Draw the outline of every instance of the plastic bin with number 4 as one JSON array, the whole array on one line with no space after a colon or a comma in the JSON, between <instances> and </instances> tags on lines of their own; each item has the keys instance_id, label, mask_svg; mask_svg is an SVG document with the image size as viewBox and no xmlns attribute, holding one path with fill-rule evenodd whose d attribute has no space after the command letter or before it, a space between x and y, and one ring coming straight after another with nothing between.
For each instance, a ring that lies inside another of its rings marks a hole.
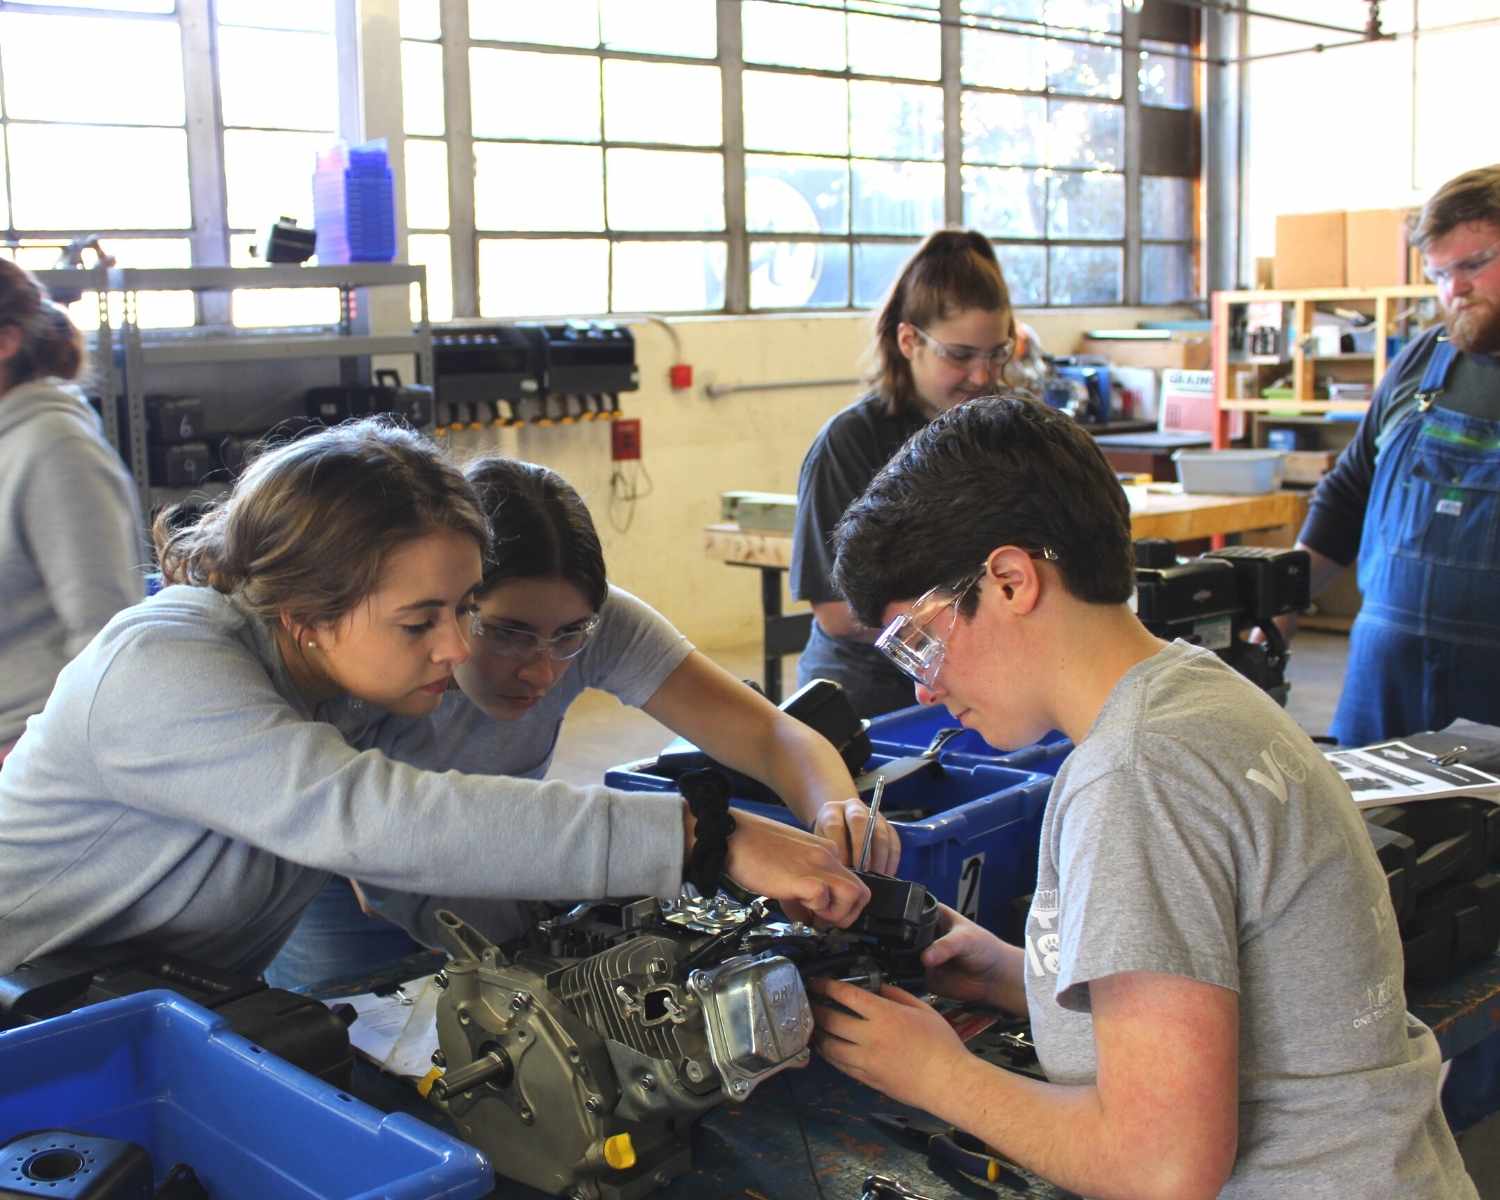
<instances>
[{"instance_id":1,"label":"plastic bin with number 4","mask_svg":"<svg viewBox=\"0 0 1500 1200\"><path fill-rule=\"evenodd\" d=\"M887 786L882 809L902 839L900 877L923 884L940 900L993 929L1008 917L1011 899L1034 890L1041 818L1052 781L1047 775L986 763L954 761L942 755L930 765ZM606 772L604 785L622 790L664 792L676 790L673 780L655 772L654 758L621 765ZM732 806L795 825L801 823L785 806L735 798ZM879 768L901 755L874 754L865 769Z\"/></svg>"}]
</instances>

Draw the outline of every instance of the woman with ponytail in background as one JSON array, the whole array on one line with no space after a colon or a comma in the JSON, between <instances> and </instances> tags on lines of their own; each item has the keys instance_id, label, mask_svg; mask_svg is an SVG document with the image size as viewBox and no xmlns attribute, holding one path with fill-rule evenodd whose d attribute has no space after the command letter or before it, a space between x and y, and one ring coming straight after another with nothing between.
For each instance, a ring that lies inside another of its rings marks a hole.
<instances>
[{"instance_id":1,"label":"woman with ponytail in background","mask_svg":"<svg viewBox=\"0 0 1500 1200\"><path fill-rule=\"evenodd\" d=\"M97 416L73 384L84 364L84 340L64 310L47 299L35 277L8 259L0 259L0 763L8 754L31 716L41 711L61 669L117 612L144 597L143 525L132 480L113 448L104 440Z\"/></svg>"}]
</instances>

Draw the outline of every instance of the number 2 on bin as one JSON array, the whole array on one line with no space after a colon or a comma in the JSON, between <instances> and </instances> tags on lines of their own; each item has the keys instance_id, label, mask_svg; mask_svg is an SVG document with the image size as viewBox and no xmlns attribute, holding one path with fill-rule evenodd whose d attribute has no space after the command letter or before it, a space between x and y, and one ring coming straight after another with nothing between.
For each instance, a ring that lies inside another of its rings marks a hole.
<instances>
[{"instance_id":1,"label":"number 2 on bin","mask_svg":"<svg viewBox=\"0 0 1500 1200\"><path fill-rule=\"evenodd\" d=\"M960 913L967 918L977 920L979 915L980 879L985 855L981 852L962 860L958 884L957 906Z\"/></svg>"}]
</instances>

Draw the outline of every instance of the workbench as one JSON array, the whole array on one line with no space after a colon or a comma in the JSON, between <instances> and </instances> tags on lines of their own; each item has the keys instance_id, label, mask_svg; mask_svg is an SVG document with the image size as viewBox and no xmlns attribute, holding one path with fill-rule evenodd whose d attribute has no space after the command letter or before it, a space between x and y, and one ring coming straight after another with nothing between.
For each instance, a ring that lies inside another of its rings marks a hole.
<instances>
[{"instance_id":1,"label":"workbench","mask_svg":"<svg viewBox=\"0 0 1500 1200\"><path fill-rule=\"evenodd\" d=\"M1124 487L1131 509L1132 536L1136 539L1161 537L1178 543L1290 525L1299 528L1307 510L1307 493L1287 491L1245 496L1185 494L1178 484L1158 483ZM763 683L767 696L778 704L782 697L782 656L802 651L813 619L810 612L786 614L783 608L781 575L791 564L792 538L791 533L745 530L730 521L708 525L704 531L704 554L730 565L757 569L760 574L763 628Z\"/></svg>"}]
</instances>

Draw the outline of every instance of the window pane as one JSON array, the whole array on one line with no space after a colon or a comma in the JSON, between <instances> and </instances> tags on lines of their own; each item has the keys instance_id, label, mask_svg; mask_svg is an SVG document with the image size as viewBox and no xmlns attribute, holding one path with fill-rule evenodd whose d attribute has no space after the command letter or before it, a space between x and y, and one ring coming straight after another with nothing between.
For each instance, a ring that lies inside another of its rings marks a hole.
<instances>
[{"instance_id":1,"label":"window pane","mask_svg":"<svg viewBox=\"0 0 1500 1200\"><path fill-rule=\"evenodd\" d=\"M221 25L257 26L267 28L332 32L334 27L334 0L218 0L216 9Z\"/></svg>"},{"instance_id":2,"label":"window pane","mask_svg":"<svg viewBox=\"0 0 1500 1200\"><path fill-rule=\"evenodd\" d=\"M227 130L223 136L229 224L231 228L258 228L277 216L286 215L309 227L313 224L312 186L317 153L328 148L334 139L332 134Z\"/></svg>"},{"instance_id":3,"label":"window pane","mask_svg":"<svg viewBox=\"0 0 1500 1200\"><path fill-rule=\"evenodd\" d=\"M473 125L475 137L578 141L599 141L600 133L599 59L589 56L476 48L470 50ZM523 5L504 5L504 9L530 7Z\"/></svg>"},{"instance_id":4,"label":"window pane","mask_svg":"<svg viewBox=\"0 0 1500 1200\"><path fill-rule=\"evenodd\" d=\"M846 233L849 226L849 167L846 160L785 156L746 155L746 196L747 226L751 231L789 233Z\"/></svg>"},{"instance_id":5,"label":"window pane","mask_svg":"<svg viewBox=\"0 0 1500 1200\"><path fill-rule=\"evenodd\" d=\"M750 248L750 308L845 307L848 303L849 246L844 243L794 243L752 242Z\"/></svg>"},{"instance_id":6,"label":"window pane","mask_svg":"<svg viewBox=\"0 0 1500 1200\"><path fill-rule=\"evenodd\" d=\"M231 293L231 319L235 325L243 327L301 326L329 326L338 324L340 314L338 289L308 288L304 289L240 289ZM261 260L250 255L250 247L257 239L254 235L242 234L230 238L230 265L245 267L259 265Z\"/></svg>"},{"instance_id":7,"label":"window pane","mask_svg":"<svg viewBox=\"0 0 1500 1200\"><path fill-rule=\"evenodd\" d=\"M1045 247L1004 244L995 247L1014 307L1047 305L1046 278L1046 251Z\"/></svg>"},{"instance_id":8,"label":"window pane","mask_svg":"<svg viewBox=\"0 0 1500 1200\"><path fill-rule=\"evenodd\" d=\"M12 220L17 229L187 229L192 224L189 200L186 134L184 130L93 126L9 125ZM101 181L151 180L151 187L101 186ZM311 165L309 161L306 183L310 195Z\"/></svg>"},{"instance_id":9,"label":"window pane","mask_svg":"<svg viewBox=\"0 0 1500 1200\"><path fill-rule=\"evenodd\" d=\"M847 66L844 16L842 12L822 12L775 3L763 3L758 0L744 0L741 6L742 20L743 57L745 61L778 65L843 70Z\"/></svg>"},{"instance_id":10,"label":"window pane","mask_svg":"<svg viewBox=\"0 0 1500 1200\"><path fill-rule=\"evenodd\" d=\"M1101 32L1118 32L1121 28L1120 0L1046 0L1044 18L1048 25Z\"/></svg>"},{"instance_id":11,"label":"window pane","mask_svg":"<svg viewBox=\"0 0 1500 1200\"><path fill-rule=\"evenodd\" d=\"M718 67L609 60L604 62L605 110L605 138L610 141L655 142L716 146L723 141L720 73Z\"/></svg>"},{"instance_id":12,"label":"window pane","mask_svg":"<svg viewBox=\"0 0 1500 1200\"><path fill-rule=\"evenodd\" d=\"M1124 238L1124 176L1120 174L1090 173L1053 173L1048 180L1048 234L1049 238L1120 239Z\"/></svg>"},{"instance_id":13,"label":"window pane","mask_svg":"<svg viewBox=\"0 0 1500 1200\"><path fill-rule=\"evenodd\" d=\"M747 148L843 154L848 152L848 115L847 84L842 80L748 71L743 74L745 141Z\"/></svg>"},{"instance_id":14,"label":"window pane","mask_svg":"<svg viewBox=\"0 0 1500 1200\"><path fill-rule=\"evenodd\" d=\"M441 45L406 41L401 46L402 68L403 127L406 134L442 136L445 131L443 52Z\"/></svg>"},{"instance_id":15,"label":"window pane","mask_svg":"<svg viewBox=\"0 0 1500 1200\"><path fill-rule=\"evenodd\" d=\"M719 154L613 149L607 152L606 160L609 227L615 230L717 231L725 229L723 156Z\"/></svg>"},{"instance_id":16,"label":"window pane","mask_svg":"<svg viewBox=\"0 0 1500 1200\"><path fill-rule=\"evenodd\" d=\"M1184 109L1192 107L1192 61L1175 56L1188 52L1188 47L1162 42L1144 41L1141 48L1138 80L1141 102L1153 106Z\"/></svg>"},{"instance_id":17,"label":"window pane","mask_svg":"<svg viewBox=\"0 0 1500 1200\"><path fill-rule=\"evenodd\" d=\"M1193 224L1193 182L1189 179L1155 176L1144 176L1141 183L1142 236L1149 239L1191 239Z\"/></svg>"},{"instance_id":18,"label":"window pane","mask_svg":"<svg viewBox=\"0 0 1500 1200\"><path fill-rule=\"evenodd\" d=\"M400 34L404 38L437 41L442 35L439 0L400 0Z\"/></svg>"},{"instance_id":19,"label":"window pane","mask_svg":"<svg viewBox=\"0 0 1500 1200\"><path fill-rule=\"evenodd\" d=\"M613 49L710 58L717 55L716 7L714 0L601 0L600 17L604 45Z\"/></svg>"},{"instance_id":20,"label":"window pane","mask_svg":"<svg viewBox=\"0 0 1500 1200\"><path fill-rule=\"evenodd\" d=\"M882 16L851 14L848 18L848 51L849 69L859 73L936 80L941 78L941 56L940 27L936 20L929 22L896 19Z\"/></svg>"},{"instance_id":21,"label":"window pane","mask_svg":"<svg viewBox=\"0 0 1500 1200\"><path fill-rule=\"evenodd\" d=\"M4 131L0 129L0 228L10 229L11 225L9 195L6 183L7 175Z\"/></svg>"},{"instance_id":22,"label":"window pane","mask_svg":"<svg viewBox=\"0 0 1500 1200\"><path fill-rule=\"evenodd\" d=\"M106 8L123 12L144 13L171 13L175 11L175 0L102 0L33 0L28 1L40 7L57 8Z\"/></svg>"},{"instance_id":23,"label":"window pane","mask_svg":"<svg viewBox=\"0 0 1500 1200\"><path fill-rule=\"evenodd\" d=\"M1191 247L1184 245L1149 245L1143 245L1141 268L1142 302L1148 304L1165 304L1194 299L1197 295Z\"/></svg>"},{"instance_id":24,"label":"window pane","mask_svg":"<svg viewBox=\"0 0 1500 1200\"><path fill-rule=\"evenodd\" d=\"M882 302L900 271L916 248L914 243L856 243L854 247L854 307L874 307Z\"/></svg>"},{"instance_id":25,"label":"window pane","mask_svg":"<svg viewBox=\"0 0 1500 1200\"><path fill-rule=\"evenodd\" d=\"M575 240L564 239L526 240L481 239L479 246L479 304L481 316L533 316L604 313L608 308L609 243L603 239Z\"/></svg>"},{"instance_id":26,"label":"window pane","mask_svg":"<svg viewBox=\"0 0 1500 1200\"><path fill-rule=\"evenodd\" d=\"M1101 167L1123 169L1124 112L1122 106L1060 101L1049 102L1048 165L1055 166Z\"/></svg>"},{"instance_id":27,"label":"window pane","mask_svg":"<svg viewBox=\"0 0 1500 1200\"><path fill-rule=\"evenodd\" d=\"M3 67L5 110L10 117L68 122L95 122L105 119L114 124L183 124L185 117L180 32L175 22L4 13L0 15L0 63Z\"/></svg>"},{"instance_id":28,"label":"window pane","mask_svg":"<svg viewBox=\"0 0 1500 1200\"><path fill-rule=\"evenodd\" d=\"M1045 0L963 0L961 7L963 13L994 17L1011 17L1022 20L1043 21L1045 14Z\"/></svg>"},{"instance_id":29,"label":"window pane","mask_svg":"<svg viewBox=\"0 0 1500 1200\"><path fill-rule=\"evenodd\" d=\"M521 0L469 0L469 30L472 39L530 42L555 45L596 47L599 39L598 8L596 0L548 0L544 3L532 3Z\"/></svg>"},{"instance_id":30,"label":"window pane","mask_svg":"<svg viewBox=\"0 0 1500 1200\"><path fill-rule=\"evenodd\" d=\"M1002 33L965 29L962 33L962 79L965 83L1027 91L1044 91L1046 83L1046 57L1039 51L1042 44L1038 39Z\"/></svg>"},{"instance_id":31,"label":"window pane","mask_svg":"<svg viewBox=\"0 0 1500 1200\"><path fill-rule=\"evenodd\" d=\"M325 34L280 32L260 29L222 29L219 34L220 82L224 125L333 131L338 128L338 80L334 38ZM270 69L278 80L296 80L296 86L276 86L267 82Z\"/></svg>"},{"instance_id":32,"label":"window pane","mask_svg":"<svg viewBox=\"0 0 1500 1200\"><path fill-rule=\"evenodd\" d=\"M1020 168L988 168L962 167L964 199L964 225L978 229L992 237L1019 238L1042 237L1045 226L1046 201L1045 172Z\"/></svg>"},{"instance_id":33,"label":"window pane","mask_svg":"<svg viewBox=\"0 0 1500 1200\"><path fill-rule=\"evenodd\" d=\"M1072 41L1049 40L1047 44L1048 88L1061 93L1116 98L1121 96L1122 59L1120 50L1114 47L1093 45Z\"/></svg>"},{"instance_id":34,"label":"window pane","mask_svg":"<svg viewBox=\"0 0 1500 1200\"><path fill-rule=\"evenodd\" d=\"M1045 166L1046 156L1045 149L1047 132L1046 101L1040 97L1027 97L965 91L962 96L962 118L965 162Z\"/></svg>"},{"instance_id":35,"label":"window pane","mask_svg":"<svg viewBox=\"0 0 1500 1200\"><path fill-rule=\"evenodd\" d=\"M613 278L613 310L618 311L677 311L722 309L725 301L726 247L723 242L619 242L614 247Z\"/></svg>"},{"instance_id":36,"label":"window pane","mask_svg":"<svg viewBox=\"0 0 1500 1200\"><path fill-rule=\"evenodd\" d=\"M543 146L476 144L475 195L476 225L488 230L602 230L604 226L603 187L603 155L600 147Z\"/></svg>"},{"instance_id":37,"label":"window pane","mask_svg":"<svg viewBox=\"0 0 1500 1200\"><path fill-rule=\"evenodd\" d=\"M944 190L944 169L941 163L896 163L856 161L852 163L852 225L855 232L924 234L943 225Z\"/></svg>"},{"instance_id":38,"label":"window pane","mask_svg":"<svg viewBox=\"0 0 1500 1200\"><path fill-rule=\"evenodd\" d=\"M449 185L446 143L408 138L405 142L406 217L408 229L444 229L449 223Z\"/></svg>"},{"instance_id":39,"label":"window pane","mask_svg":"<svg viewBox=\"0 0 1500 1200\"><path fill-rule=\"evenodd\" d=\"M434 322L449 321L453 316L453 296L450 237L445 234L415 234L408 237L407 262L427 267L429 319ZM412 321L420 321L420 308L417 290L412 287Z\"/></svg>"},{"instance_id":40,"label":"window pane","mask_svg":"<svg viewBox=\"0 0 1500 1200\"><path fill-rule=\"evenodd\" d=\"M1049 248L1050 270L1050 304L1060 305L1118 304L1122 298L1123 249L1115 247L1091 247L1053 246Z\"/></svg>"},{"instance_id":41,"label":"window pane","mask_svg":"<svg viewBox=\"0 0 1500 1200\"><path fill-rule=\"evenodd\" d=\"M943 96L941 88L877 82L856 81L849 85L851 153L876 157L942 159L943 154Z\"/></svg>"}]
</instances>

